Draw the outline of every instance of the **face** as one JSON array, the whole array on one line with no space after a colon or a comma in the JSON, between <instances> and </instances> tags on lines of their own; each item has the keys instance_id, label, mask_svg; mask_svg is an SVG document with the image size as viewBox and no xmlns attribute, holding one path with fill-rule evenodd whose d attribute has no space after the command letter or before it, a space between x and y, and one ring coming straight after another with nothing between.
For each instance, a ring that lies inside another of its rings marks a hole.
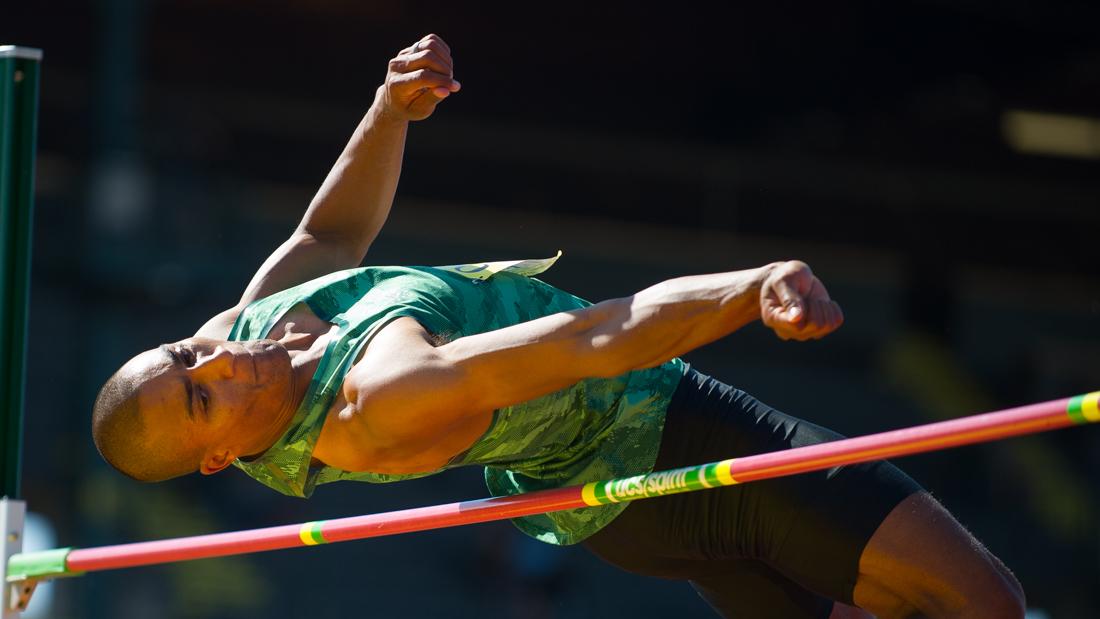
<instances>
[{"instance_id":1,"label":"face","mask_svg":"<svg viewBox=\"0 0 1100 619\"><path fill-rule=\"evenodd\" d=\"M128 363L140 382L138 401L148 438L155 445L178 445L197 449L204 454L200 469L205 473L215 472L231 463L237 456L248 455L256 439L270 433L270 426L285 407L292 388L292 374L289 357L284 347L271 340L232 342L195 337L164 345L141 354Z\"/></svg>"}]
</instances>

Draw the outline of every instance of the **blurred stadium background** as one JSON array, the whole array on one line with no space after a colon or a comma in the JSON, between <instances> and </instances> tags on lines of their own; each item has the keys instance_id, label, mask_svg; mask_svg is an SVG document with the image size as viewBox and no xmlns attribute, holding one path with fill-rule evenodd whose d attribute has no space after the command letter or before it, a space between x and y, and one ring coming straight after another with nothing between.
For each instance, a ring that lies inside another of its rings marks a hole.
<instances>
[{"instance_id":1,"label":"blurred stadium background","mask_svg":"<svg viewBox=\"0 0 1100 619\"><path fill-rule=\"evenodd\" d=\"M392 54L426 33L437 32L451 44L463 90L410 132L404 176L392 220L367 258L373 264L437 264L566 254L545 280L594 300L625 294L669 276L741 268L783 258L807 259L847 312L844 329L820 343L784 344L756 325L689 357L698 366L789 412L855 435L1100 389L1100 38L1100 5L1090 2L940 0L836 3L514 3L191 0L102 0L95 2L9 2L0 11L0 42L44 48L24 483L28 505L51 523L60 544L84 546L318 519L485 496L477 469L392 486L326 485L309 502L279 497L236 472L145 487L107 470L89 440L89 408L98 387L119 364L139 350L188 335L213 313L233 303L259 262L288 234L366 108ZM60 618L272 618L314 616L540 618L712 616L687 585L624 575L579 550L539 545L504 522L351 544L101 574L55 585L50 616ZM1019 575L1038 618L1100 617L1098 513L1100 509L1100 428L1082 428L900 461Z\"/></svg>"}]
</instances>

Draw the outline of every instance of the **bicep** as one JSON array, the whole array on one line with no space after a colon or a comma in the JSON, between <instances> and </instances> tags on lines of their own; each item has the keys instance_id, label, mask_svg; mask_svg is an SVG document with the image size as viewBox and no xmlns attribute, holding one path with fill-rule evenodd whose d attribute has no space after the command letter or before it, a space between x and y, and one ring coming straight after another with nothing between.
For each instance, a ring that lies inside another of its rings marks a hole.
<instances>
[{"instance_id":1,"label":"bicep","mask_svg":"<svg viewBox=\"0 0 1100 619\"><path fill-rule=\"evenodd\" d=\"M446 431L476 415L552 393L588 377L615 375L619 368L604 358L590 340L594 324L605 322L608 308L604 304L556 314L501 329L461 338L442 346L433 346L429 333L412 318L401 318L382 329L369 346L365 357L347 374L345 385L355 396L362 419L377 438L407 438Z\"/></svg>"},{"instance_id":2,"label":"bicep","mask_svg":"<svg viewBox=\"0 0 1100 619\"><path fill-rule=\"evenodd\" d=\"M335 271L359 266L364 256L363 250L339 238L329 238L298 230L273 252L262 264L244 291L238 306L243 307L253 301Z\"/></svg>"}]
</instances>

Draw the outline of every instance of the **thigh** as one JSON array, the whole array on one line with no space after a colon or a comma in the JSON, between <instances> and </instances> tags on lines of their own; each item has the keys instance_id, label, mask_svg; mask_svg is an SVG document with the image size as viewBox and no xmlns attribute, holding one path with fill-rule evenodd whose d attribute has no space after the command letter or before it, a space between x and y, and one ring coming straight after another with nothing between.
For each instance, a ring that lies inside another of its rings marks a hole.
<instances>
[{"instance_id":1,"label":"thigh","mask_svg":"<svg viewBox=\"0 0 1100 619\"><path fill-rule=\"evenodd\" d=\"M630 512L636 510L635 519L664 519L673 524L654 539L664 552L683 558L715 561L749 559L761 562L798 585L830 599L851 603L863 548L882 522L898 503L921 488L890 463L877 462L638 502L627 508L625 526L631 527ZM740 391L697 372L688 372L670 407L657 468L666 469L814 444L843 438L838 434L778 411Z\"/></svg>"},{"instance_id":2,"label":"thigh","mask_svg":"<svg viewBox=\"0 0 1100 619\"><path fill-rule=\"evenodd\" d=\"M721 616L730 618L823 619L829 617L833 602L802 587L762 562L749 559L710 560L686 558L680 549L660 549L646 535L648 527L659 538L665 537L662 530L668 523L651 520L646 528L640 520L638 511L634 511L627 527L618 519L583 543L586 549L612 565L629 572L646 576L688 581L702 598ZM627 517L628 510L618 518Z\"/></svg>"},{"instance_id":3,"label":"thigh","mask_svg":"<svg viewBox=\"0 0 1100 619\"><path fill-rule=\"evenodd\" d=\"M824 619L830 617L834 605L833 601L809 591L762 562L751 560L730 560L712 563L707 570L690 581L692 585L703 599L707 601L722 617L734 618L775 619L803 618Z\"/></svg>"}]
</instances>

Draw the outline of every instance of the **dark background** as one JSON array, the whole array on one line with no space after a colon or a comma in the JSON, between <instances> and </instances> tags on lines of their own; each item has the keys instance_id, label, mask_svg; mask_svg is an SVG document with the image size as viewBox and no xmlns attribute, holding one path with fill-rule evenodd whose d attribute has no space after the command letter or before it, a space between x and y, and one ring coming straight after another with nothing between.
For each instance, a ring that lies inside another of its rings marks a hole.
<instances>
[{"instance_id":1,"label":"dark background","mask_svg":"<svg viewBox=\"0 0 1100 619\"><path fill-rule=\"evenodd\" d=\"M757 325L688 357L702 368L787 411L854 436L1100 389L1100 160L1100 129L1092 124L1092 150L1070 157L1012 149L1006 128L1014 109L1100 118L1100 4L1092 3L937 1L823 3L522 3L174 1L105 0L98 2L11 2L0 13L0 41L43 48L24 487L30 508L50 518L62 545L86 546L336 517L485 496L478 470L464 470L396 486L329 485L307 502L278 496L235 472L144 486L106 469L90 442L89 410L97 388L123 361L142 349L190 335L208 316L232 304L259 263L290 232L373 96L392 54L431 31L450 42L463 89L410 131L405 170L392 219L366 260L374 264L439 264L552 255L560 247L566 255L544 279L593 300L622 295L670 276L741 268L783 258L807 259L846 311L846 326L820 343L783 343ZM552 548L524 538L506 522L340 545L93 575L55 584L55 617L711 617L687 585L623 575L576 548ZM1091 426L899 460L1018 574L1039 617L1092 617L1100 614L1097 589L1100 434Z\"/></svg>"}]
</instances>

